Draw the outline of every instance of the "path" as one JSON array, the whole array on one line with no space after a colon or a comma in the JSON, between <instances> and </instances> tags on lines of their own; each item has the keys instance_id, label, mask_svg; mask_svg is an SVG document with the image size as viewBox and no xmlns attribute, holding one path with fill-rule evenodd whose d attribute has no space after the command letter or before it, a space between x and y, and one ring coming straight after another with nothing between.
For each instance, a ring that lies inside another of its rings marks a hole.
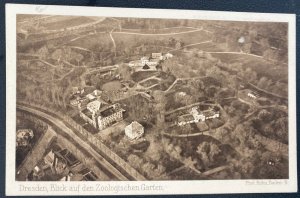
<instances>
[{"instance_id":1,"label":"path","mask_svg":"<svg viewBox=\"0 0 300 198\"><path fill-rule=\"evenodd\" d=\"M203 176L208 176L212 174L215 174L216 173L227 169L230 168L230 165L226 165L222 166L214 168L202 173Z\"/></svg>"},{"instance_id":2,"label":"path","mask_svg":"<svg viewBox=\"0 0 300 198\"><path fill-rule=\"evenodd\" d=\"M45 64L54 68L57 68L57 66L45 61L46 60L38 59L36 60L39 61Z\"/></svg>"},{"instance_id":3,"label":"path","mask_svg":"<svg viewBox=\"0 0 300 198\"><path fill-rule=\"evenodd\" d=\"M171 33L163 33L159 34L161 33L156 34L144 33L126 32L114 32L114 34L130 34L134 35L149 36L166 36L177 35L191 33L196 32L203 31L203 29L198 29L194 30L181 32Z\"/></svg>"},{"instance_id":4,"label":"path","mask_svg":"<svg viewBox=\"0 0 300 198\"><path fill-rule=\"evenodd\" d=\"M203 102L199 102L188 105L181 107L178 108L170 111L165 112L165 115L168 115L174 113L178 111L183 110L190 108L194 106L200 105L215 106L217 105L215 104L208 104L204 103L207 101L201 101Z\"/></svg>"},{"instance_id":5,"label":"path","mask_svg":"<svg viewBox=\"0 0 300 198\"><path fill-rule=\"evenodd\" d=\"M19 109L24 110L37 115L46 119L50 121L50 122L58 127L68 135L73 138L74 141L79 144L87 150L94 158L96 160L100 163L108 170L120 180L128 180L123 174L107 161L97 152L85 141L77 136L73 131L73 130L66 126L62 120L58 118L56 118L49 114L47 114L43 112L36 109L31 108L23 106L17 105L18 110Z\"/></svg>"},{"instance_id":6,"label":"path","mask_svg":"<svg viewBox=\"0 0 300 198\"><path fill-rule=\"evenodd\" d=\"M202 76L200 77L183 78L178 78L172 83L168 89L164 91L166 93L167 92L174 87L177 82L181 80L183 81L186 80L194 80L208 77L206 76Z\"/></svg>"},{"instance_id":7,"label":"path","mask_svg":"<svg viewBox=\"0 0 300 198\"><path fill-rule=\"evenodd\" d=\"M112 35L112 34L114 30L114 27L110 32L109 34L111 39L113 43L114 49L114 54L116 58L116 44L114 39Z\"/></svg>"},{"instance_id":8,"label":"path","mask_svg":"<svg viewBox=\"0 0 300 198\"><path fill-rule=\"evenodd\" d=\"M182 47L183 48L192 46L199 45L207 43L211 43L212 41L213 40L209 40L205 41L196 43L189 44ZM181 50L182 49L173 49L171 50L167 51L170 52Z\"/></svg>"},{"instance_id":9,"label":"path","mask_svg":"<svg viewBox=\"0 0 300 198\"><path fill-rule=\"evenodd\" d=\"M214 137L210 134L213 134L208 130L200 132L196 133L182 134L179 135L175 134L171 134L163 132L160 134L170 137L184 138L191 137L201 136L204 135L210 136Z\"/></svg>"},{"instance_id":10,"label":"path","mask_svg":"<svg viewBox=\"0 0 300 198\"><path fill-rule=\"evenodd\" d=\"M245 55L255 57L260 58L266 61L269 61L273 63L279 62L273 59L267 59L262 56L257 55L249 53L241 52L211 52L205 51L206 53L215 54L230 54ZM288 64L286 63L281 63L286 65Z\"/></svg>"},{"instance_id":11,"label":"path","mask_svg":"<svg viewBox=\"0 0 300 198\"><path fill-rule=\"evenodd\" d=\"M84 51L88 51L86 52L94 53L90 50L82 47L74 46L68 46L73 49L78 49Z\"/></svg>"}]
</instances>

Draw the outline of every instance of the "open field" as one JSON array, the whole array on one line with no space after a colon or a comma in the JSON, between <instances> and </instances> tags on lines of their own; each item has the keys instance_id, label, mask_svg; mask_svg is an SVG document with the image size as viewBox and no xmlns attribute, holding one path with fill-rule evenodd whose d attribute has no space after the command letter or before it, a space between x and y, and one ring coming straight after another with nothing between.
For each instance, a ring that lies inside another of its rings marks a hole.
<instances>
[{"instance_id":1,"label":"open field","mask_svg":"<svg viewBox=\"0 0 300 198\"><path fill-rule=\"evenodd\" d=\"M159 34L176 33L184 32L188 31L195 30L195 28L185 27L172 27L170 28L151 29L132 29L122 28L121 30L125 32L141 33L150 34Z\"/></svg>"},{"instance_id":2,"label":"open field","mask_svg":"<svg viewBox=\"0 0 300 198\"><path fill-rule=\"evenodd\" d=\"M117 45L122 42L127 46L130 47L140 42L147 43L152 43L155 41L157 41L162 44L166 44L167 43L169 38L174 38L174 39L182 41L185 45L206 41L210 39L210 35L207 33L203 31L195 31L197 32L192 32L180 34L171 34L159 35L151 34L147 35L143 34L144 35L134 34L129 34L123 33L113 32L113 36L115 40Z\"/></svg>"},{"instance_id":3,"label":"open field","mask_svg":"<svg viewBox=\"0 0 300 198\"><path fill-rule=\"evenodd\" d=\"M48 23L47 24L46 26L48 30L53 30L65 28L76 26L92 22L95 21L90 18L82 16L78 16L80 17L73 17L68 19L62 20L56 22L56 21Z\"/></svg>"},{"instance_id":4,"label":"open field","mask_svg":"<svg viewBox=\"0 0 300 198\"><path fill-rule=\"evenodd\" d=\"M194 49L202 50L203 51L214 52L225 51L225 50L221 48L221 47L216 44L212 42L208 42L210 43L205 43L194 45L183 47L189 50Z\"/></svg>"},{"instance_id":5,"label":"open field","mask_svg":"<svg viewBox=\"0 0 300 198\"><path fill-rule=\"evenodd\" d=\"M73 46L75 46L83 48L90 49L95 45L97 44L102 45L112 45L112 42L110 38L108 33L98 33L96 34L81 38L69 43L68 45Z\"/></svg>"}]
</instances>

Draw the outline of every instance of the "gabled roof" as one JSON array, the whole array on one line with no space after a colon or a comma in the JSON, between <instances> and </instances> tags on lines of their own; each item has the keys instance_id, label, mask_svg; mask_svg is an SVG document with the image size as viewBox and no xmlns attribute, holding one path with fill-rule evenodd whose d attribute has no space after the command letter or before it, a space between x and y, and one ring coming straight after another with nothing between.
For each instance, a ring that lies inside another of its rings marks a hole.
<instances>
[{"instance_id":1,"label":"gabled roof","mask_svg":"<svg viewBox=\"0 0 300 198\"><path fill-rule=\"evenodd\" d=\"M144 128L141 124L136 121L133 121L130 125L126 126L127 129L131 129L131 131L136 132L134 131L138 131Z\"/></svg>"},{"instance_id":2,"label":"gabled roof","mask_svg":"<svg viewBox=\"0 0 300 198\"><path fill-rule=\"evenodd\" d=\"M87 108L89 108L95 112L99 111L102 106L102 103L98 100L94 100L96 101L93 101L87 104Z\"/></svg>"}]
</instances>

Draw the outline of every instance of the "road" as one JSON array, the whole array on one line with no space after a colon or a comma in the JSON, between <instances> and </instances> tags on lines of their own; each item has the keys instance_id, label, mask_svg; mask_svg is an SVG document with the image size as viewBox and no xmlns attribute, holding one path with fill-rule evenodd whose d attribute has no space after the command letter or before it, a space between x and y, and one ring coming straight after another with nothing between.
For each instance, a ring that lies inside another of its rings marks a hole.
<instances>
[{"instance_id":1,"label":"road","mask_svg":"<svg viewBox=\"0 0 300 198\"><path fill-rule=\"evenodd\" d=\"M114 32L114 34L130 34L134 35L149 36L165 36L178 35L183 34L196 32L203 31L203 29L198 29L194 30L186 31L182 32L170 33L161 33L153 34L147 33L143 33L127 32Z\"/></svg>"},{"instance_id":2,"label":"road","mask_svg":"<svg viewBox=\"0 0 300 198\"><path fill-rule=\"evenodd\" d=\"M102 156L97 152L86 142L80 138L68 127L58 118L56 118L50 115L40 111L36 109L31 108L19 105L17 105L17 108L26 111L37 115L46 119L58 127L67 134L71 137L73 137L73 140L77 143L81 145L92 155L94 159L103 165L104 168L108 170L118 179L122 181L127 180L128 180L124 175L111 164Z\"/></svg>"},{"instance_id":3,"label":"road","mask_svg":"<svg viewBox=\"0 0 300 198\"><path fill-rule=\"evenodd\" d=\"M212 40L208 40L206 41L195 43L189 44L182 47L183 48L189 47L192 46L204 44L208 43L212 43ZM182 49L173 49L171 50L167 51L170 52L181 50Z\"/></svg>"},{"instance_id":4,"label":"road","mask_svg":"<svg viewBox=\"0 0 300 198\"><path fill-rule=\"evenodd\" d=\"M109 34L111 39L113 43L114 49L115 53L114 51L116 57L116 44L114 39L112 35L112 34L114 30L114 27L110 32Z\"/></svg>"}]
</instances>

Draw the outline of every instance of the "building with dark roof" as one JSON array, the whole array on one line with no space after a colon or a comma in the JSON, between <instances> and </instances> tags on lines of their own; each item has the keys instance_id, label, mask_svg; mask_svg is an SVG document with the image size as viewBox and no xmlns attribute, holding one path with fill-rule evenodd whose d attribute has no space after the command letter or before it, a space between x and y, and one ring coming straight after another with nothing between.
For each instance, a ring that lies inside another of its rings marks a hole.
<instances>
[{"instance_id":1,"label":"building with dark roof","mask_svg":"<svg viewBox=\"0 0 300 198\"><path fill-rule=\"evenodd\" d=\"M104 129L113 124L122 120L123 120L123 115L124 109L122 109L119 103L117 103L112 105L104 107L105 108L100 109L98 119L98 127L100 130Z\"/></svg>"}]
</instances>

